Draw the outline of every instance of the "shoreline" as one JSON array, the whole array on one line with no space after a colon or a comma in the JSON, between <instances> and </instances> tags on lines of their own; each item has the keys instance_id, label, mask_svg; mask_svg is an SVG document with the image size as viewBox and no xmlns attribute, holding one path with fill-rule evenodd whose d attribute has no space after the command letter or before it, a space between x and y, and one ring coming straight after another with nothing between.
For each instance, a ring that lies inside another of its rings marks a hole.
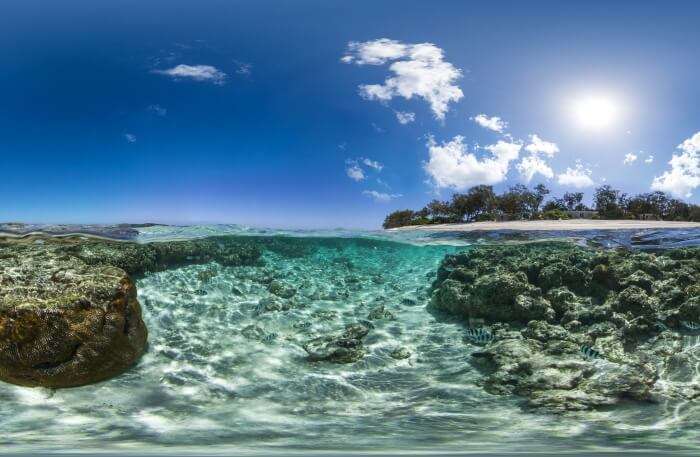
<instances>
[{"instance_id":1,"label":"shoreline","mask_svg":"<svg viewBox=\"0 0 700 457\"><path fill-rule=\"evenodd\" d=\"M700 222L656 221L572 219L570 220L538 220L534 221L480 222L425 225L406 226L388 229L389 232L413 230L443 232L502 231L506 230L517 231L577 231L600 230L633 230L656 229L700 229Z\"/></svg>"}]
</instances>

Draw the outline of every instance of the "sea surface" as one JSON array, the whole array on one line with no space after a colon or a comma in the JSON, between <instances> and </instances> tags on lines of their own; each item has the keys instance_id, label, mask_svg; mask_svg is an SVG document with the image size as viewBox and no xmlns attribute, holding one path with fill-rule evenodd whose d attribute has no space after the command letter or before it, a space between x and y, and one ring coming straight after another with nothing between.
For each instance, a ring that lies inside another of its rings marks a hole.
<instances>
[{"instance_id":1,"label":"sea surface","mask_svg":"<svg viewBox=\"0 0 700 457\"><path fill-rule=\"evenodd\" d=\"M468 361L476 347L464 341L464 324L426 311L430 286L442 257L480 243L530 242L536 238L569 238L573 243L652 250L700 244L700 231L684 230L622 232L482 233L473 234L416 232L285 231L252 229L238 226L130 227L121 238L144 242L233 234L267 235L295 241L288 251L265 251L263 267L222 267L215 264L191 266L146 275L136 283L149 335L149 350L136 367L116 378L93 386L54 390L0 384L0 452L102 452L170 454L192 452L220 453L323 452L497 452L648 451L700 451L700 404L688 402L631 406L608 411L553 415L523 411L517 397L489 395L479 385L480 376ZM368 354L360 361L349 364L309 363L301 344L309 339L343 329L346 324L367 320L370 310L382 304L394 317L377 320L364 342ZM264 312L259 303L272 297L262 277L280 280L297 290L289 310ZM695 380L700 380L700 340L687 344L698 362ZM398 361L389 354L398 349L409 351L410 357ZM92 227L90 233L108 235Z\"/></svg>"}]
</instances>

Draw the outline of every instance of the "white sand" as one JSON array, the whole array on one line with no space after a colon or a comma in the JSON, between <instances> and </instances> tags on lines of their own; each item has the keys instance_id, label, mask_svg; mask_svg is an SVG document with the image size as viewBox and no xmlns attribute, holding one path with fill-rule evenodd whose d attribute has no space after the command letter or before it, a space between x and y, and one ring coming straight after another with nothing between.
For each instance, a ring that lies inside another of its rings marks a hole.
<instances>
[{"instance_id":1,"label":"white sand","mask_svg":"<svg viewBox=\"0 0 700 457\"><path fill-rule=\"evenodd\" d=\"M475 231L513 230L518 231L560 231L605 230L625 230L691 228L700 228L700 223L694 222L652 221L624 220L607 220L574 219L553 221L549 220L525 221L491 222L483 222L411 226L389 229L394 231L407 230L448 231L470 232Z\"/></svg>"}]
</instances>

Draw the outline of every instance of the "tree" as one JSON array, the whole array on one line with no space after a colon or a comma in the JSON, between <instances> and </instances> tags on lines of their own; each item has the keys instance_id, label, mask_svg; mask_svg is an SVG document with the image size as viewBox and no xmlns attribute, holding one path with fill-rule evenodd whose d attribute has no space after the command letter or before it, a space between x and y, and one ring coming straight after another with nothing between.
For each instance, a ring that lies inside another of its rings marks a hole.
<instances>
[{"instance_id":1,"label":"tree","mask_svg":"<svg viewBox=\"0 0 700 457\"><path fill-rule=\"evenodd\" d=\"M496 197L495 196L492 186L482 185L471 187L465 194L454 194L450 203L451 211L455 218L460 221L465 220L470 221L479 215L492 211Z\"/></svg>"},{"instance_id":2,"label":"tree","mask_svg":"<svg viewBox=\"0 0 700 457\"><path fill-rule=\"evenodd\" d=\"M640 218L642 215L650 212L649 207L649 203L644 195L637 195L637 196L630 198L627 203L625 210L629 213L633 215L637 218Z\"/></svg>"},{"instance_id":3,"label":"tree","mask_svg":"<svg viewBox=\"0 0 700 457\"><path fill-rule=\"evenodd\" d=\"M700 222L700 206L696 205L690 205L689 210L688 220L694 222Z\"/></svg>"},{"instance_id":4,"label":"tree","mask_svg":"<svg viewBox=\"0 0 700 457\"><path fill-rule=\"evenodd\" d=\"M573 211L577 209L579 211L584 209L582 204L583 194L582 192L575 192L573 193L567 192L563 195L562 199L567 210Z\"/></svg>"},{"instance_id":5,"label":"tree","mask_svg":"<svg viewBox=\"0 0 700 457\"><path fill-rule=\"evenodd\" d=\"M539 212L541 206L544 200L545 196L551 192L544 184L540 183L534 187L535 203L534 212Z\"/></svg>"},{"instance_id":6,"label":"tree","mask_svg":"<svg viewBox=\"0 0 700 457\"><path fill-rule=\"evenodd\" d=\"M660 191L658 191L645 195L648 202L648 212L657 216L660 218L667 218L671 209L670 206L671 201L665 193ZM683 205L685 203L678 201L680 200L675 200L676 204L679 203Z\"/></svg>"},{"instance_id":7,"label":"tree","mask_svg":"<svg viewBox=\"0 0 700 457\"><path fill-rule=\"evenodd\" d=\"M601 217L609 219L618 219L623 217L624 213L620 203L625 201L627 195L619 193L621 192L614 189L609 185L605 185L596 189L594 197L595 208Z\"/></svg>"},{"instance_id":8,"label":"tree","mask_svg":"<svg viewBox=\"0 0 700 457\"><path fill-rule=\"evenodd\" d=\"M509 190L498 197L498 209L507 214L515 215L524 213L530 211L535 205L535 195L531 192L523 185L519 184L509 188Z\"/></svg>"},{"instance_id":9,"label":"tree","mask_svg":"<svg viewBox=\"0 0 700 457\"><path fill-rule=\"evenodd\" d=\"M449 222L454 217L450 203L446 201L442 201L435 199L426 205L425 209L426 217L430 217L432 221L437 222Z\"/></svg>"},{"instance_id":10,"label":"tree","mask_svg":"<svg viewBox=\"0 0 700 457\"><path fill-rule=\"evenodd\" d=\"M543 212L552 211L566 211L567 207L562 198L553 198L546 203L542 209Z\"/></svg>"},{"instance_id":11,"label":"tree","mask_svg":"<svg viewBox=\"0 0 700 457\"><path fill-rule=\"evenodd\" d=\"M402 210L395 211L389 214L385 219L383 225L384 229L394 228L409 225L411 225L416 215L415 211L408 209Z\"/></svg>"}]
</instances>

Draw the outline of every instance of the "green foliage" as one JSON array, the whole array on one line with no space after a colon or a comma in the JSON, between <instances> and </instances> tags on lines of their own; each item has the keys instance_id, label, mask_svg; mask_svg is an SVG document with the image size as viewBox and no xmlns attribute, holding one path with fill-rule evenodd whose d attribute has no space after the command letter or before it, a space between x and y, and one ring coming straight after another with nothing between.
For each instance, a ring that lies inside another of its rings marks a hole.
<instances>
[{"instance_id":1,"label":"green foliage","mask_svg":"<svg viewBox=\"0 0 700 457\"><path fill-rule=\"evenodd\" d=\"M567 192L560 198L552 198L543 205L544 199L550 192L544 184L538 184L532 190L519 183L498 196L494 192L492 186L482 185L472 187L464 193L454 193L450 201L433 200L419 211L405 210L396 211L388 215L383 224L384 228L392 228L400 226L498 220L500 216L509 219L542 219L557 220L570 218L566 211L590 211L589 207L583 203L584 196L583 192ZM593 198L593 204L598 214L593 215L592 219L657 219L673 221L691 221L700 222L700 207L671 197L662 192L651 192L630 197L607 184L596 189Z\"/></svg>"},{"instance_id":2,"label":"green foliage","mask_svg":"<svg viewBox=\"0 0 700 457\"><path fill-rule=\"evenodd\" d=\"M560 209L552 209L546 211L541 214L542 218L548 220L563 220L570 219L569 214L564 211Z\"/></svg>"},{"instance_id":3,"label":"green foliage","mask_svg":"<svg viewBox=\"0 0 700 457\"><path fill-rule=\"evenodd\" d=\"M623 209L626 195L617 190L613 189L610 185L605 185L596 189L594 197L595 208L603 219L619 219L623 217L624 213Z\"/></svg>"},{"instance_id":4,"label":"green foliage","mask_svg":"<svg viewBox=\"0 0 700 457\"><path fill-rule=\"evenodd\" d=\"M412 225L412 221L414 220L415 214L414 210L407 209L405 210L401 210L395 211L386 216L383 224L383 228L386 229L394 228L408 225Z\"/></svg>"},{"instance_id":5,"label":"green foliage","mask_svg":"<svg viewBox=\"0 0 700 457\"><path fill-rule=\"evenodd\" d=\"M451 213L456 221L471 221L482 213L489 212L494 208L497 198L493 190L492 186L480 185L469 189L466 194L454 194L451 203Z\"/></svg>"}]
</instances>

